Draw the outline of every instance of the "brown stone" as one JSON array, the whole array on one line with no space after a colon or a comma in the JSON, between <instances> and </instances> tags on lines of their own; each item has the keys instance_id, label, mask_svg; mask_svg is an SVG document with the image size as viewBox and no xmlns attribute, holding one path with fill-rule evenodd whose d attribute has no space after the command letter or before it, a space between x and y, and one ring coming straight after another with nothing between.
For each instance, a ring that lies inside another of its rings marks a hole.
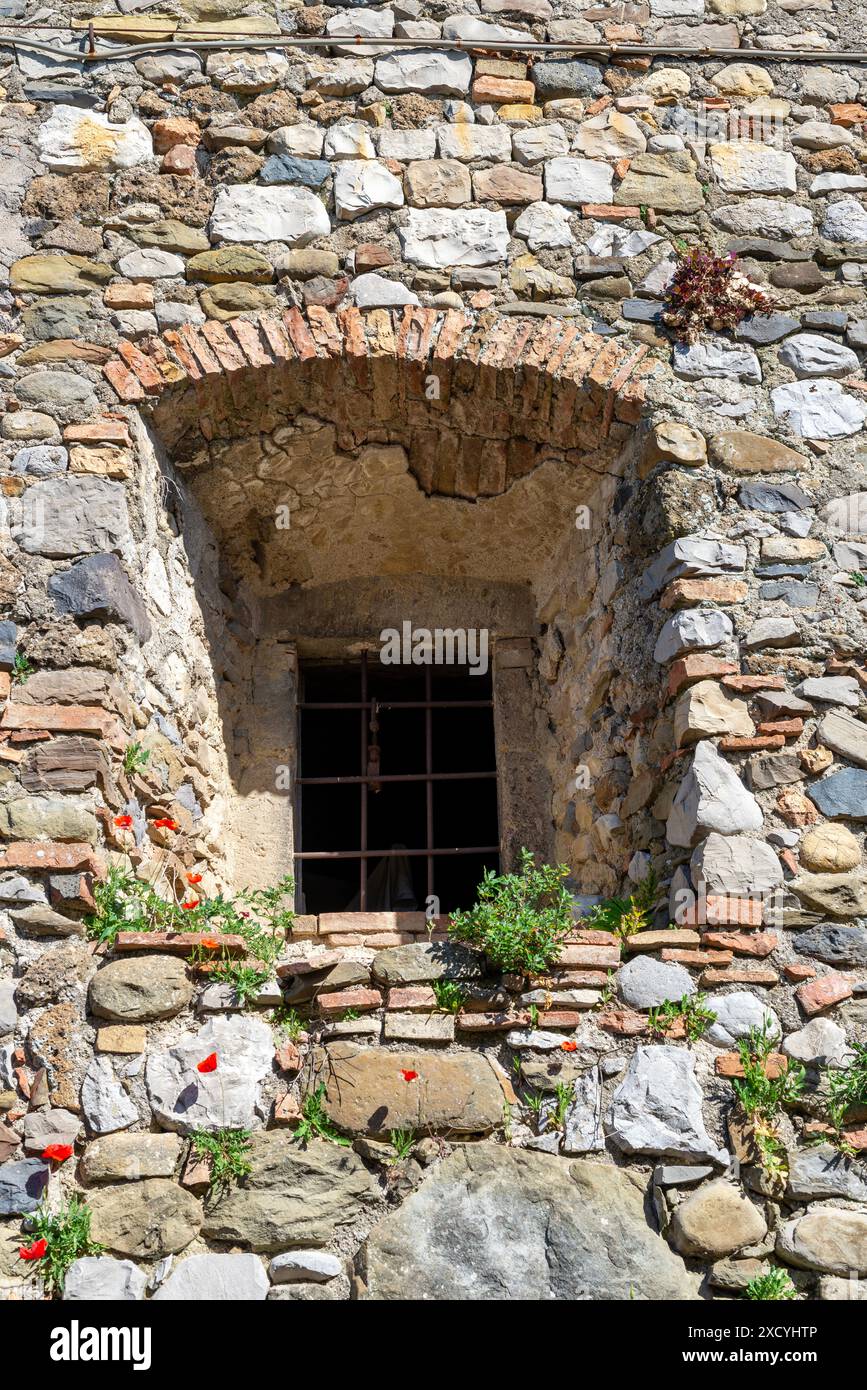
<instances>
[{"instance_id":1,"label":"brown stone","mask_svg":"<svg viewBox=\"0 0 867 1390\"><path fill-rule=\"evenodd\" d=\"M60 1003L46 1009L33 1020L28 1037L29 1048L34 1061L47 1070L51 1105L80 1113L79 1093L82 1077L82 1065L77 1059L78 1047L82 1035L83 1021L80 1013L71 1003Z\"/></svg>"},{"instance_id":2,"label":"brown stone","mask_svg":"<svg viewBox=\"0 0 867 1390\"><path fill-rule=\"evenodd\" d=\"M98 1028L96 1036L96 1051L103 1053L114 1053L126 1055L137 1055L145 1050L147 1035L146 1027L138 1025L110 1025Z\"/></svg>"},{"instance_id":3,"label":"brown stone","mask_svg":"<svg viewBox=\"0 0 867 1390\"><path fill-rule=\"evenodd\" d=\"M381 993L376 989L355 988L345 990L318 994L317 999L318 1010L323 1017L334 1018L350 1010L365 1012L380 1008L383 1002Z\"/></svg>"},{"instance_id":4,"label":"brown stone","mask_svg":"<svg viewBox=\"0 0 867 1390\"><path fill-rule=\"evenodd\" d=\"M740 955L763 958L769 955L778 945L778 936L772 931L748 932L705 931L703 938L703 944Z\"/></svg>"},{"instance_id":5,"label":"brown stone","mask_svg":"<svg viewBox=\"0 0 867 1390\"><path fill-rule=\"evenodd\" d=\"M777 441L748 431L733 430L724 432L711 437L709 441L710 462L737 473L748 474L800 470L809 466L806 457Z\"/></svg>"},{"instance_id":6,"label":"brown stone","mask_svg":"<svg viewBox=\"0 0 867 1390\"><path fill-rule=\"evenodd\" d=\"M491 168L479 171L473 175L473 187L476 200L480 202L493 201L506 204L530 203L543 200L543 183L540 175L508 165L497 165Z\"/></svg>"},{"instance_id":7,"label":"brown stone","mask_svg":"<svg viewBox=\"0 0 867 1390\"><path fill-rule=\"evenodd\" d=\"M715 1071L717 1075L730 1079L735 1078L743 1078L745 1074L739 1053L735 1052L717 1054L715 1060ZM765 1075L770 1079L776 1079L788 1070L788 1058L782 1053L770 1053L764 1064Z\"/></svg>"},{"instance_id":8,"label":"brown stone","mask_svg":"<svg viewBox=\"0 0 867 1390\"><path fill-rule=\"evenodd\" d=\"M415 161L406 166L405 181L407 202L412 206L423 208L432 207L458 208L470 202L472 195L471 178L466 166L457 160L435 160Z\"/></svg>"},{"instance_id":9,"label":"brown stone","mask_svg":"<svg viewBox=\"0 0 867 1390\"><path fill-rule=\"evenodd\" d=\"M535 87L531 81L493 76L477 76L472 86L472 101L477 104L488 104L515 103L533 105L535 98Z\"/></svg>"},{"instance_id":10,"label":"brown stone","mask_svg":"<svg viewBox=\"0 0 867 1390\"><path fill-rule=\"evenodd\" d=\"M779 976L777 971L768 967L753 967L732 965L724 968L710 968L705 970L702 976L702 985L707 987L730 984L739 984L769 987L779 984Z\"/></svg>"},{"instance_id":11,"label":"brown stone","mask_svg":"<svg viewBox=\"0 0 867 1390\"><path fill-rule=\"evenodd\" d=\"M125 309L148 310L152 309L154 305L154 290L152 284L117 281L106 288L103 296L106 307L114 309Z\"/></svg>"},{"instance_id":12,"label":"brown stone","mask_svg":"<svg viewBox=\"0 0 867 1390\"><path fill-rule=\"evenodd\" d=\"M342 1131L373 1136L386 1135L394 1129L486 1134L502 1120L504 1093L495 1070L481 1053L434 1053L422 1050L386 1051L379 1049L359 1049L351 1043L336 1043L327 1048L327 1061L321 1077L326 1086L324 1106L329 1117Z\"/></svg>"},{"instance_id":13,"label":"brown stone","mask_svg":"<svg viewBox=\"0 0 867 1390\"><path fill-rule=\"evenodd\" d=\"M720 678L736 672L738 668L734 664L703 653L692 653L673 662L669 669L668 692L671 697L675 696L686 686L698 681L709 678Z\"/></svg>"},{"instance_id":14,"label":"brown stone","mask_svg":"<svg viewBox=\"0 0 867 1390\"><path fill-rule=\"evenodd\" d=\"M744 603L748 595L748 585L742 581L718 578L694 579L687 578L674 581L666 587L660 599L660 606L665 610L696 606L703 602L710 602L723 605Z\"/></svg>"},{"instance_id":15,"label":"brown stone","mask_svg":"<svg viewBox=\"0 0 867 1390\"><path fill-rule=\"evenodd\" d=\"M851 997L853 993L852 985L848 978L838 973L831 973L800 986L794 993L804 1013L809 1017L817 1015Z\"/></svg>"},{"instance_id":16,"label":"brown stone","mask_svg":"<svg viewBox=\"0 0 867 1390\"><path fill-rule=\"evenodd\" d=\"M199 144L201 137L201 130L197 122L187 118L175 116L156 121L152 128L154 151L158 154L164 154L175 146L181 145L194 147Z\"/></svg>"}]
</instances>

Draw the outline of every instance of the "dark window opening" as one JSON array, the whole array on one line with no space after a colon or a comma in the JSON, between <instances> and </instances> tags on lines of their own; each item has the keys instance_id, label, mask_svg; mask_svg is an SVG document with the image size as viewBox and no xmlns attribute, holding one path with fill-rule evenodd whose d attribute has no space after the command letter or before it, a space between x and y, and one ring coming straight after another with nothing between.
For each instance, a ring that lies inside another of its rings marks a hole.
<instances>
[{"instance_id":1,"label":"dark window opening","mask_svg":"<svg viewBox=\"0 0 867 1390\"><path fill-rule=\"evenodd\" d=\"M424 910L430 897L436 896L442 913L472 905L484 868L499 868L499 836L491 674L470 675L467 668L386 666L373 657L338 666L313 662L302 665L295 867L299 909L312 914L330 911Z\"/></svg>"}]
</instances>

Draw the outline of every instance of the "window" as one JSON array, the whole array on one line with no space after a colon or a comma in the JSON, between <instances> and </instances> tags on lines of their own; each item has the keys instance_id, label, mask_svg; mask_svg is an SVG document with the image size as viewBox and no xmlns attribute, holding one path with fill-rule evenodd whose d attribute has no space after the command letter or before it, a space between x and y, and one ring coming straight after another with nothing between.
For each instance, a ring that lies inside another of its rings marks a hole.
<instances>
[{"instance_id":1,"label":"window","mask_svg":"<svg viewBox=\"0 0 867 1390\"><path fill-rule=\"evenodd\" d=\"M327 911L423 910L429 898L438 897L441 912L471 905L484 868L499 867L499 832L491 675L470 675L466 668L386 666L365 654L353 664L304 663L301 670L300 727L300 772L297 781L295 870L300 909L311 914Z\"/></svg>"}]
</instances>

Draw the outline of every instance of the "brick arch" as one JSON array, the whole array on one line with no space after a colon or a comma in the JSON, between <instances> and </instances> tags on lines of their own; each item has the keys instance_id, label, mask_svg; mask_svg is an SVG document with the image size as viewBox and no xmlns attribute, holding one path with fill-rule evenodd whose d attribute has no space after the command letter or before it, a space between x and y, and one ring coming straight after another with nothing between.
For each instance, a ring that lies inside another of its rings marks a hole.
<instances>
[{"instance_id":1,"label":"brick arch","mask_svg":"<svg viewBox=\"0 0 867 1390\"><path fill-rule=\"evenodd\" d=\"M655 363L642 344L589 332L583 319L477 313L418 307L363 312L354 307L331 313L314 305L304 312L297 308L171 330L138 346L125 340L102 370L122 402L140 405L152 418L165 445L179 464L195 464L213 438L268 428L268 418L311 409L336 423L347 448L374 437L386 441L398 431L407 445L412 469L425 493L473 498L498 495L554 452L574 462L591 454L617 453L643 412L644 377Z\"/></svg>"}]
</instances>

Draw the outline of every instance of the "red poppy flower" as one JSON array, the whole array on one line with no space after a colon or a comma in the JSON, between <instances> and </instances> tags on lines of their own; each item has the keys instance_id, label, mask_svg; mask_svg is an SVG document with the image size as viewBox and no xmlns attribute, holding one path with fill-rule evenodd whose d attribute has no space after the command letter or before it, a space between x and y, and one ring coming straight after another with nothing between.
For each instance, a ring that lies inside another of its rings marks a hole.
<instances>
[{"instance_id":1,"label":"red poppy flower","mask_svg":"<svg viewBox=\"0 0 867 1390\"><path fill-rule=\"evenodd\" d=\"M64 1162L72 1156L73 1152L73 1146L64 1144L52 1143L47 1146L43 1151L41 1155L43 1159L53 1160L60 1163Z\"/></svg>"},{"instance_id":2,"label":"red poppy flower","mask_svg":"<svg viewBox=\"0 0 867 1390\"><path fill-rule=\"evenodd\" d=\"M418 1073L413 1070L402 1070L401 1073L405 1082L409 1083L418 1078Z\"/></svg>"},{"instance_id":3,"label":"red poppy flower","mask_svg":"<svg viewBox=\"0 0 867 1390\"><path fill-rule=\"evenodd\" d=\"M193 885L199 884L202 880L202 874L196 873L187 873L185 877L188 884Z\"/></svg>"},{"instance_id":4,"label":"red poppy flower","mask_svg":"<svg viewBox=\"0 0 867 1390\"><path fill-rule=\"evenodd\" d=\"M33 1261L41 1259L47 1253L47 1240L44 1238L39 1238L31 1246L27 1247L23 1246L19 1248L19 1255L22 1260Z\"/></svg>"},{"instance_id":5,"label":"red poppy flower","mask_svg":"<svg viewBox=\"0 0 867 1390\"><path fill-rule=\"evenodd\" d=\"M131 815L121 815L114 818L114 826L121 828L128 828L132 826L133 822Z\"/></svg>"},{"instance_id":6,"label":"red poppy flower","mask_svg":"<svg viewBox=\"0 0 867 1390\"><path fill-rule=\"evenodd\" d=\"M217 1070L217 1054L214 1052L197 1064L197 1070L201 1073L209 1073Z\"/></svg>"},{"instance_id":7,"label":"red poppy flower","mask_svg":"<svg viewBox=\"0 0 867 1390\"><path fill-rule=\"evenodd\" d=\"M561 1045L561 1050L572 1053L577 1050L577 1042L573 1040L565 1040Z\"/></svg>"},{"instance_id":8,"label":"red poppy flower","mask_svg":"<svg viewBox=\"0 0 867 1390\"><path fill-rule=\"evenodd\" d=\"M181 908L185 910L191 910L196 908L199 904L199 899L191 899L181 902Z\"/></svg>"},{"instance_id":9,"label":"red poppy flower","mask_svg":"<svg viewBox=\"0 0 867 1390\"><path fill-rule=\"evenodd\" d=\"M220 948L220 943L215 939L211 937L204 937L201 942L201 946L206 949L212 950L216 950Z\"/></svg>"},{"instance_id":10,"label":"red poppy flower","mask_svg":"<svg viewBox=\"0 0 867 1390\"><path fill-rule=\"evenodd\" d=\"M178 830L178 825L174 820L168 817L164 817L155 820L153 823L155 828L163 828L171 830Z\"/></svg>"},{"instance_id":11,"label":"red poppy flower","mask_svg":"<svg viewBox=\"0 0 867 1390\"><path fill-rule=\"evenodd\" d=\"M246 919L250 917L250 911L242 910L238 912L239 917Z\"/></svg>"}]
</instances>

